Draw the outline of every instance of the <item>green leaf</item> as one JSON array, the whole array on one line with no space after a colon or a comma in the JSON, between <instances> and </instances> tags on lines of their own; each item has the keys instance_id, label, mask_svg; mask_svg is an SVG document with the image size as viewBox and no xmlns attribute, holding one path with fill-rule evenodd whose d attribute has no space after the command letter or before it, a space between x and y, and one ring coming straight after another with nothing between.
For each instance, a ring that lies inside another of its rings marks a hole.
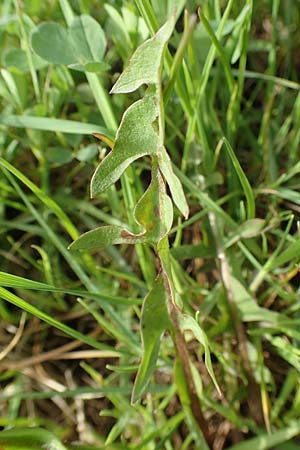
<instances>
[{"instance_id":1,"label":"green leaf","mask_svg":"<svg viewBox=\"0 0 300 450\"><path fill-rule=\"evenodd\" d=\"M141 319L141 329L143 348L143 355L135 381L132 396L132 403L136 402L141 396L145 389L156 366L160 345L160 340L163 333L166 329L171 329L172 325L169 317L169 313L167 303L167 295L162 275L159 275L155 281L153 288L146 297L144 301Z\"/></svg>"},{"instance_id":2,"label":"green leaf","mask_svg":"<svg viewBox=\"0 0 300 450\"><path fill-rule=\"evenodd\" d=\"M80 289L76 289L60 288L47 284L38 282L28 279L0 271L0 286L21 289L35 290L39 291L54 292L67 293L74 296L87 298L95 300L99 304L103 303L124 304L132 305L133 304L140 304L142 300L134 298L129 298L112 296L104 293L90 292L86 290Z\"/></svg>"},{"instance_id":3,"label":"green leaf","mask_svg":"<svg viewBox=\"0 0 300 450\"><path fill-rule=\"evenodd\" d=\"M230 276L230 282L237 306L240 313L243 321L268 321L272 323L277 325L277 313L274 311L270 311L266 309L259 306L251 295L245 288L239 280L232 276Z\"/></svg>"},{"instance_id":4,"label":"green leaf","mask_svg":"<svg viewBox=\"0 0 300 450\"><path fill-rule=\"evenodd\" d=\"M78 151L76 155L76 159L82 162L86 162L92 160L98 153L98 146L95 144L91 144L87 146L82 148Z\"/></svg>"},{"instance_id":5,"label":"green leaf","mask_svg":"<svg viewBox=\"0 0 300 450\"><path fill-rule=\"evenodd\" d=\"M173 201L179 210L187 220L189 212L189 209L182 186L180 181L173 171L172 164L169 156L165 148L161 147L158 155L159 161L159 167L169 186Z\"/></svg>"},{"instance_id":6,"label":"green leaf","mask_svg":"<svg viewBox=\"0 0 300 450\"><path fill-rule=\"evenodd\" d=\"M87 336L81 333L59 321L17 296L11 292L1 287L0 288L0 297L6 301L37 317L43 321L65 333L66 335L79 340L93 347L102 350L104 349L113 350L108 346L99 342L95 339L89 336Z\"/></svg>"},{"instance_id":7,"label":"green leaf","mask_svg":"<svg viewBox=\"0 0 300 450\"><path fill-rule=\"evenodd\" d=\"M110 65L103 62L87 62L89 63L81 64L71 64L67 66L71 69L83 72L97 73L101 72L106 71L110 69Z\"/></svg>"},{"instance_id":8,"label":"green leaf","mask_svg":"<svg viewBox=\"0 0 300 450\"><path fill-rule=\"evenodd\" d=\"M145 242L146 238L144 233L136 235L127 230L122 227L113 225L104 226L94 229L83 234L77 239L68 247L70 250L87 249L91 249L104 248L111 245L122 244L132 244Z\"/></svg>"},{"instance_id":9,"label":"green leaf","mask_svg":"<svg viewBox=\"0 0 300 450\"><path fill-rule=\"evenodd\" d=\"M198 244L200 245L181 245L177 247L173 247L171 250L171 253L174 258L178 260L190 259L197 258L209 258L216 257L216 252L214 249L203 244Z\"/></svg>"},{"instance_id":10,"label":"green leaf","mask_svg":"<svg viewBox=\"0 0 300 450\"><path fill-rule=\"evenodd\" d=\"M39 428L18 428L0 432L0 445L2 450L42 450L40 449L49 450L67 450L65 446L51 433L48 430Z\"/></svg>"},{"instance_id":11,"label":"green leaf","mask_svg":"<svg viewBox=\"0 0 300 450\"><path fill-rule=\"evenodd\" d=\"M19 48L11 48L4 54L4 66L11 69L16 69L21 72L29 72L30 70L26 53L23 49ZM34 69L37 70L41 69L48 65L48 62L41 58L36 54L32 54L32 61Z\"/></svg>"},{"instance_id":12,"label":"green leaf","mask_svg":"<svg viewBox=\"0 0 300 450\"><path fill-rule=\"evenodd\" d=\"M64 133L81 134L91 134L95 132L113 139L113 134L107 129L94 124L79 122L68 120L40 117L23 115L25 116L11 115L6 116L4 115L0 115L0 124L14 127L19 128L29 128L38 130L60 132Z\"/></svg>"},{"instance_id":13,"label":"green leaf","mask_svg":"<svg viewBox=\"0 0 300 450\"><path fill-rule=\"evenodd\" d=\"M89 66L94 63L102 63L106 47L106 40L105 35L101 27L95 19L87 15L82 15L77 17L73 20L69 29L65 28L59 24L54 22L47 22L40 25L33 31L31 38L32 48L38 56L47 61L56 64L62 64L67 65L76 70L87 70L92 72L102 70L104 66L106 69L108 65L100 66ZM51 36L51 45L49 45L49 36Z\"/></svg>"},{"instance_id":14,"label":"green leaf","mask_svg":"<svg viewBox=\"0 0 300 450\"><path fill-rule=\"evenodd\" d=\"M233 446L227 450L261 450L274 449L276 445L287 441L300 434L300 421L295 421L291 423L290 422L290 426L274 432L272 434L266 433L259 436Z\"/></svg>"},{"instance_id":15,"label":"green leaf","mask_svg":"<svg viewBox=\"0 0 300 450\"><path fill-rule=\"evenodd\" d=\"M219 394L222 395L220 388L215 377L212 365L210 354L208 339L204 332L201 328L199 324L193 317L186 315L180 315L180 324L183 331L190 330L198 341L204 347L205 359L205 363L206 367Z\"/></svg>"},{"instance_id":16,"label":"green leaf","mask_svg":"<svg viewBox=\"0 0 300 450\"><path fill-rule=\"evenodd\" d=\"M69 163L73 158L72 152L68 149L63 147L49 147L46 149L45 156L49 163L55 166L58 166Z\"/></svg>"},{"instance_id":17,"label":"green leaf","mask_svg":"<svg viewBox=\"0 0 300 450\"><path fill-rule=\"evenodd\" d=\"M258 305L255 300L238 279L230 275L230 282L236 303L240 314L243 321L248 322L262 322L264 323L269 322L269 326L274 327L285 333L290 333L290 335L295 335L296 331L292 328L298 328L298 320L295 318L291 319L282 313L275 311L269 310Z\"/></svg>"},{"instance_id":18,"label":"green leaf","mask_svg":"<svg viewBox=\"0 0 300 450\"><path fill-rule=\"evenodd\" d=\"M293 261L294 264L299 261L300 257L300 239L296 239L290 244L289 244L285 250L281 252L281 254L277 256L271 265L271 269L274 270L274 269L287 263L291 263Z\"/></svg>"},{"instance_id":19,"label":"green leaf","mask_svg":"<svg viewBox=\"0 0 300 450\"><path fill-rule=\"evenodd\" d=\"M224 244L224 248L228 248L237 242L241 239L247 239L255 237L262 233L264 230L265 220L256 218L254 219L247 220L240 225L233 233L229 235Z\"/></svg>"},{"instance_id":20,"label":"green leaf","mask_svg":"<svg viewBox=\"0 0 300 450\"><path fill-rule=\"evenodd\" d=\"M93 176L91 183L91 196L93 197L109 188L114 182L118 180L127 167L135 160L145 155L153 154L157 151L158 136L154 128L154 122L157 117L157 110L154 97L153 95L149 95L136 102L127 109L123 117L119 128L117 132L114 148L109 154L100 164L97 168Z\"/></svg>"},{"instance_id":21,"label":"green leaf","mask_svg":"<svg viewBox=\"0 0 300 450\"><path fill-rule=\"evenodd\" d=\"M68 30L58 23L52 22L47 22L39 25L33 32L31 38L31 44L33 49L36 54L45 60L55 64L63 64L67 65L77 62L74 45L73 47ZM51 39L51 44L50 46L49 39Z\"/></svg>"},{"instance_id":22,"label":"green leaf","mask_svg":"<svg viewBox=\"0 0 300 450\"><path fill-rule=\"evenodd\" d=\"M246 220L239 228L237 231L241 237L246 239L250 238L255 237L261 233L265 225L265 220L256 218L254 219Z\"/></svg>"},{"instance_id":23,"label":"green leaf","mask_svg":"<svg viewBox=\"0 0 300 450\"><path fill-rule=\"evenodd\" d=\"M75 18L72 22L69 30L69 34L72 45L74 48L74 52L77 62L82 63L97 62L101 62L104 56L106 45L106 38L104 32L98 22L89 15L82 15Z\"/></svg>"},{"instance_id":24,"label":"green leaf","mask_svg":"<svg viewBox=\"0 0 300 450\"><path fill-rule=\"evenodd\" d=\"M175 23L175 19L173 15L158 32L151 38L138 47L129 62L129 64L112 88L111 93L128 93L134 91L144 84L158 84L160 80L160 70L164 51L166 44L170 37L173 31Z\"/></svg>"},{"instance_id":25,"label":"green leaf","mask_svg":"<svg viewBox=\"0 0 300 450\"><path fill-rule=\"evenodd\" d=\"M159 170L152 170L152 178L151 183L147 190L141 198L135 208L135 217L137 221L146 231L147 241L159 242L163 237L167 235L171 228L173 220L173 208L171 200L165 191L165 184Z\"/></svg>"},{"instance_id":26,"label":"green leaf","mask_svg":"<svg viewBox=\"0 0 300 450\"><path fill-rule=\"evenodd\" d=\"M232 147L227 139L223 138L225 145L233 165L235 169L242 187L247 201L247 218L252 220L255 216L255 198L250 184L237 158Z\"/></svg>"}]
</instances>

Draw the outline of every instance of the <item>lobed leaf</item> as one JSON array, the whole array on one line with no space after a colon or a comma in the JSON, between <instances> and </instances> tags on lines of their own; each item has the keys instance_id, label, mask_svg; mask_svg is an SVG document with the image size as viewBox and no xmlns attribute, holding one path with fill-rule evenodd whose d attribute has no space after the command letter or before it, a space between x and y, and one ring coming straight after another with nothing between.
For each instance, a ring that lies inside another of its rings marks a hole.
<instances>
[{"instance_id":1,"label":"lobed leaf","mask_svg":"<svg viewBox=\"0 0 300 450\"><path fill-rule=\"evenodd\" d=\"M102 226L98 228L94 229L83 234L77 239L68 247L70 250L89 249L104 248L111 245L122 244L132 244L145 242L146 238L144 233L138 234L134 234L127 230L122 227L113 225L109 225L107 226Z\"/></svg>"},{"instance_id":2,"label":"lobed leaf","mask_svg":"<svg viewBox=\"0 0 300 450\"><path fill-rule=\"evenodd\" d=\"M160 345L160 340L164 331L172 327L167 304L167 295L162 275L159 275L156 280L152 289L145 298L142 311L141 322L141 329L143 348L143 355L134 384L132 395L132 403L136 402L140 397L144 391L156 366Z\"/></svg>"},{"instance_id":3,"label":"lobed leaf","mask_svg":"<svg viewBox=\"0 0 300 450\"><path fill-rule=\"evenodd\" d=\"M175 19L173 15L158 31L153 37L149 39L139 46L131 58L127 67L123 72L111 90L111 93L128 93L134 91L144 84L158 84L160 79L160 71L162 63L163 53L167 42L171 36L175 23Z\"/></svg>"},{"instance_id":4,"label":"lobed leaf","mask_svg":"<svg viewBox=\"0 0 300 450\"><path fill-rule=\"evenodd\" d=\"M91 198L109 188L112 184L118 180L128 166L135 160L145 155L155 154L157 148L158 136L154 128L154 123L157 118L157 109L153 94L147 96L131 105L124 113L120 126L117 132L115 143L113 149L100 164L97 168L91 180Z\"/></svg>"}]
</instances>

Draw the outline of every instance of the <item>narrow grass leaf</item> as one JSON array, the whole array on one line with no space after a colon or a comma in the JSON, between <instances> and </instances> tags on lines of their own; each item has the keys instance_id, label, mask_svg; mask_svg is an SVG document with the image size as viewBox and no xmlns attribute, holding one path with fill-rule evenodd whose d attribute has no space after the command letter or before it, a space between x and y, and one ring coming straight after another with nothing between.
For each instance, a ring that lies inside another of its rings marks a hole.
<instances>
[{"instance_id":1,"label":"narrow grass leaf","mask_svg":"<svg viewBox=\"0 0 300 450\"><path fill-rule=\"evenodd\" d=\"M47 284L35 281L14 275L2 272L0 272L0 286L21 289L35 290L39 291L63 293L72 295L91 299L98 300L98 303L105 302L115 304L126 304L130 305L137 304L141 304L141 299L120 297L77 289L60 288Z\"/></svg>"},{"instance_id":2,"label":"narrow grass leaf","mask_svg":"<svg viewBox=\"0 0 300 450\"><path fill-rule=\"evenodd\" d=\"M268 321L277 326L277 318L278 316L276 312L268 310L259 306L251 295L237 278L230 276L230 282L237 306L238 309L241 315L242 320L246 322L249 321Z\"/></svg>"},{"instance_id":3,"label":"narrow grass leaf","mask_svg":"<svg viewBox=\"0 0 300 450\"><path fill-rule=\"evenodd\" d=\"M0 298L8 302L37 317L43 321L56 328L60 330L67 335L75 339L77 339L93 347L101 350L104 349L115 351L109 346L105 345L98 342L94 339L88 336L86 336L70 327L50 316L29 303L12 293L5 289L0 286Z\"/></svg>"},{"instance_id":4,"label":"narrow grass leaf","mask_svg":"<svg viewBox=\"0 0 300 450\"><path fill-rule=\"evenodd\" d=\"M210 355L209 344L208 338L204 332L201 328L199 324L193 317L186 315L181 315L180 320L180 325L183 331L190 330L201 345L203 346L205 354L205 365L218 392L222 396L221 391L215 376L213 369Z\"/></svg>"},{"instance_id":5,"label":"narrow grass leaf","mask_svg":"<svg viewBox=\"0 0 300 450\"><path fill-rule=\"evenodd\" d=\"M157 148L158 136L154 129L154 123L157 118L157 110L154 97L153 95L148 95L141 100L137 101L126 110L117 133L114 147L107 157L100 163L93 176L91 182L91 196L93 197L109 188L112 184L118 180L125 170L132 162L141 157L148 154L154 154Z\"/></svg>"},{"instance_id":6,"label":"narrow grass leaf","mask_svg":"<svg viewBox=\"0 0 300 450\"><path fill-rule=\"evenodd\" d=\"M197 448L205 450L209 450L206 440L204 438L197 421L194 417L191 410L191 402L186 379L182 364L182 362L178 359L176 359L174 371L174 379L180 400L185 416L186 422Z\"/></svg>"},{"instance_id":7,"label":"narrow grass leaf","mask_svg":"<svg viewBox=\"0 0 300 450\"><path fill-rule=\"evenodd\" d=\"M274 269L287 263L291 263L293 261L294 263L299 261L300 257L300 239L295 239L293 243L292 243L277 257L275 259L271 265L271 270L275 270Z\"/></svg>"},{"instance_id":8,"label":"narrow grass leaf","mask_svg":"<svg viewBox=\"0 0 300 450\"><path fill-rule=\"evenodd\" d=\"M134 91L144 84L148 85L153 84L158 85L160 78L160 70L164 51L166 44L170 37L173 31L175 23L175 19L173 15L158 32L151 38L143 43L135 52L130 60L128 65L113 87L110 93L128 93Z\"/></svg>"},{"instance_id":9,"label":"narrow grass leaf","mask_svg":"<svg viewBox=\"0 0 300 450\"><path fill-rule=\"evenodd\" d=\"M37 428L16 428L14 429L7 430L0 432L0 445L3 450L39 450L42 448L45 450L68 450L52 433L45 429Z\"/></svg>"},{"instance_id":10,"label":"narrow grass leaf","mask_svg":"<svg viewBox=\"0 0 300 450\"><path fill-rule=\"evenodd\" d=\"M160 346L160 340L163 333L166 329L170 329L172 325L169 316L167 304L167 297L163 277L159 275L154 284L153 288L145 298L142 311L141 322L141 331L143 347L143 355L135 381L132 396L132 402L134 403L140 398L146 387L155 368Z\"/></svg>"},{"instance_id":11,"label":"narrow grass leaf","mask_svg":"<svg viewBox=\"0 0 300 450\"><path fill-rule=\"evenodd\" d=\"M253 192L249 182L231 146L229 142L226 138L223 138L225 145L233 165L235 169L239 179L245 195L247 202L247 218L252 220L255 216L255 200Z\"/></svg>"},{"instance_id":12,"label":"narrow grass leaf","mask_svg":"<svg viewBox=\"0 0 300 450\"><path fill-rule=\"evenodd\" d=\"M79 236L77 230L68 217L61 208L52 198L48 196L37 186L31 181L21 172L8 162L4 159L0 157L0 166L8 171L18 179L30 189L47 207L50 211L52 210L56 215L66 230L73 239L75 239Z\"/></svg>"},{"instance_id":13,"label":"narrow grass leaf","mask_svg":"<svg viewBox=\"0 0 300 450\"><path fill-rule=\"evenodd\" d=\"M278 396L272 406L270 417L271 422L274 423L278 417L283 408L289 401L290 396L292 392L296 387L299 382L299 371L290 368L281 388Z\"/></svg>"},{"instance_id":14,"label":"narrow grass leaf","mask_svg":"<svg viewBox=\"0 0 300 450\"><path fill-rule=\"evenodd\" d=\"M233 446L227 450L262 450L273 449L277 445L287 441L300 434L300 421L294 421L290 426L274 432L271 434L264 434Z\"/></svg>"},{"instance_id":15,"label":"narrow grass leaf","mask_svg":"<svg viewBox=\"0 0 300 450\"><path fill-rule=\"evenodd\" d=\"M113 443L118 437L129 423L129 422L131 418L130 413L126 413L122 415L111 429L105 441L105 446L107 446Z\"/></svg>"},{"instance_id":16,"label":"narrow grass leaf","mask_svg":"<svg viewBox=\"0 0 300 450\"><path fill-rule=\"evenodd\" d=\"M0 124L3 125L19 128L27 128L44 131L49 131L61 133L65 133L89 135L96 133L112 139L114 136L112 132L105 128L95 124L86 123L69 120L50 118L39 117L27 115L22 116L16 115L0 115Z\"/></svg>"}]
</instances>

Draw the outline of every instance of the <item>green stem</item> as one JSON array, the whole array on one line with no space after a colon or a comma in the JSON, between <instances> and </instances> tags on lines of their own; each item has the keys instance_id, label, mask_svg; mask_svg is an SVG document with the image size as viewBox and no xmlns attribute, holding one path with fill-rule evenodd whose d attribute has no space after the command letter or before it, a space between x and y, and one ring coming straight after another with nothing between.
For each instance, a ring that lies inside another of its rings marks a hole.
<instances>
[{"instance_id":1,"label":"green stem","mask_svg":"<svg viewBox=\"0 0 300 450\"><path fill-rule=\"evenodd\" d=\"M99 110L103 118L105 124L111 131L116 131L117 127L117 123L113 112L109 98L106 91L103 87L97 75L92 73L86 73L87 79L95 100Z\"/></svg>"},{"instance_id":2,"label":"green stem","mask_svg":"<svg viewBox=\"0 0 300 450\"><path fill-rule=\"evenodd\" d=\"M41 102L41 94L38 79L37 74L34 68L32 57L32 52L31 54L28 38L23 22L20 5L18 0L15 0L15 4L20 28L21 36L23 39L23 43L29 67L33 85L35 95L37 103Z\"/></svg>"}]
</instances>

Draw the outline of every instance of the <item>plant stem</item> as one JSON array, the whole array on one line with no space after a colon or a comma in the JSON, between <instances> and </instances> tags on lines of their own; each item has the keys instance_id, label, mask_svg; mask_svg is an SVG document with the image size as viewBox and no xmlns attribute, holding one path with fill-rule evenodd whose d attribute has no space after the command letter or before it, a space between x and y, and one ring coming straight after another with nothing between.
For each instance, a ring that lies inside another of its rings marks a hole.
<instances>
[{"instance_id":1,"label":"plant stem","mask_svg":"<svg viewBox=\"0 0 300 450\"><path fill-rule=\"evenodd\" d=\"M260 389L254 378L249 356L248 351L247 338L244 326L240 318L238 309L236 303L234 293L232 289L230 277L230 268L226 253L222 245L218 226L215 214L211 212L209 214L209 220L215 240L220 268L221 277L223 285L226 291L230 313L232 317L232 321L235 331L238 344L239 353L241 358L243 368L248 380L248 387L251 394L248 398L248 404L250 415L256 422L259 426L264 424L262 408L261 404Z\"/></svg>"},{"instance_id":2,"label":"plant stem","mask_svg":"<svg viewBox=\"0 0 300 450\"><path fill-rule=\"evenodd\" d=\"M23 21L21 10L21 8L18 0L16 0L15 3L20 29L21 35L23 39L23 43L31 76L36 100L39 103L41 100L41 96L39 84L37 74L35 70L33 65L32 54L30 50L30 47L27 34L24 26Z\"/></svg>"}]
</instances>

